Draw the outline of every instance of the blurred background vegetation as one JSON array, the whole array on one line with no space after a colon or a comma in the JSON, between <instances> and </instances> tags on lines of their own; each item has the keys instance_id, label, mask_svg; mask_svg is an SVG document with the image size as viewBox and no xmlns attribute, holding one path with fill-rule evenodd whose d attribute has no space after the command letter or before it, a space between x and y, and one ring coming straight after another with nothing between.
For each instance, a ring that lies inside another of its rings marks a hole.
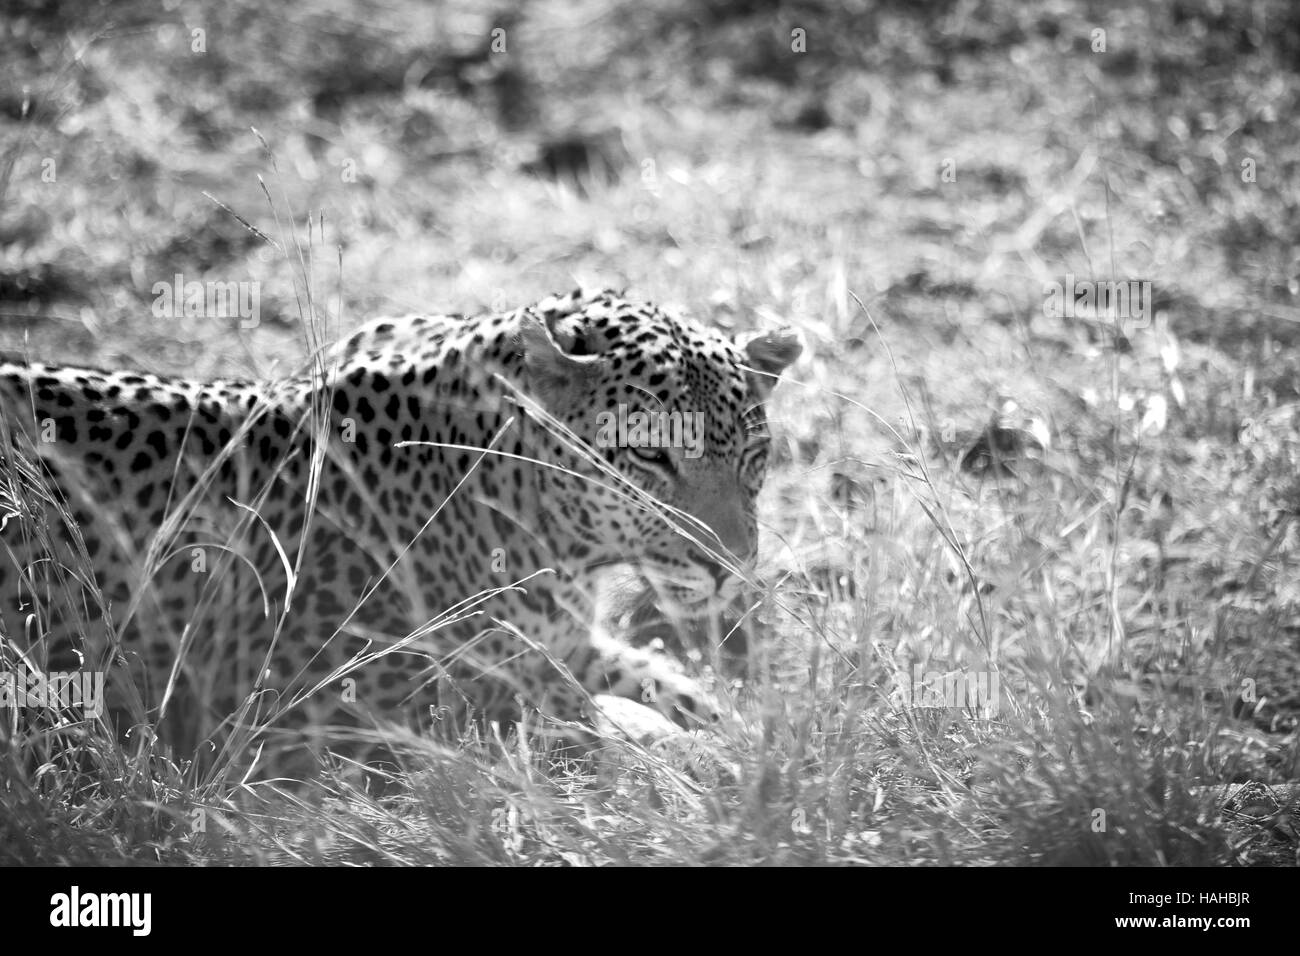
<instances>
[{"instance_id":1,"label":"blurred background vegetation","mask_svg":"<svg viewBox=\"0 0 1300 956\"><path fill-rule=\"evenodd\" d=\"M1198 781L1299 778L1295 727L1300 708L1300 577L1296 573L1300 459L1300 7L1287 0L1172 0L1166 3L984 0L640 0L515 2L35 2L10 0L0 24L0 346L48 357L198 374L262 375L300 362L305 290L343 328L380 312L501 310L578 284L620 286L730 328L794 322L809 346L776 408L778 442L765 547L808 616L787 624L770 687L803 687L807 668L828 670L838 704L795 694L763 706L802 710L786 740L804 762L812 725L828 763L760 779L765 798L733 805L763 851L853 856L789 831L790 805L841 831L890 773L933 788L897 808L891 847L908 858L1147 862L1227 859L1220 846L1167 808L1148 806L1155 829L1098 848L1061 820L1109 793L1141 794L1150 775ZM1048 681L1083 689L1120 674L1131 682L1114 698L1083 692L1090 746L1045 734L1032 717L998 743L982 730L903 726L883 708L855 760L832 762L837 736L890 681L893 653L958 660L992 653L1007 670L1004 688ZM1156 322L1120 337L1102 321L1045 316L1043 281L1066 274L1152 280ZM262 324L152 317L152 286L174 276L261 282ZM1051 447L1041 470L999 484L971 466L971 450L1010 414L1047 429ZM973 811L944 788L968 772L974 751L1007 746L986 759L993 794ZM1253 744L1227 758L1210 724L1243 717ZM919 821L941 790L952 841L935 844ZM1256 711L1232 695L1244 675L1267 689L1268 707ZM1091 753L1067 794L1049 772ZM998 840L958 845L996 817ZM925 456L934 481L915 478Z\"/></svg>"},{"instance_id":2,"label":"blurred background vegetation","mask_svg":"<svg viewBox=\"0 0 1300 956\"><path fill-rule=\"evenodd\" d=\"M946 2L382 2L323 0L267 11L255 3L15 1L0 28L0 141L4 147L0 290L5 345L25 331L85 354L110 350L184 368L233 360L206 346L230 328L155 326L140 319L152 282L174 275L264 279L285 326L296 322L290 256L276 256L214 198L276 239L283 238L257 177L265 177L283 220L325 214L325 259L344 249L343 314L515 304L579 278L632 284L657 297L734 310L824 313L820 250L833 254L845 287L892 300L884 319L943 326L946 305L959 301L1001 324L1040 295L1031 265L1085 274L1084 245L1099 266L1113 237L1120 272L1156 280L1186 336L1229 346L1256 331L1290 344L1297 328L1296 66L1300 63L1300 16L1289 3L1180 0L1166 4ZM1103 156L1112 194L1107 223L1097 177L1035 235L1021 234L1087 152ZM1258 163L1255 183L1242 184L1240 162ZM955 162L957 184L939 181L944 161ZM1105 30L1105 53L1093 53L1097 28ZM275 153L273 167L253 128Z\"/></svg>"}]
</instances>

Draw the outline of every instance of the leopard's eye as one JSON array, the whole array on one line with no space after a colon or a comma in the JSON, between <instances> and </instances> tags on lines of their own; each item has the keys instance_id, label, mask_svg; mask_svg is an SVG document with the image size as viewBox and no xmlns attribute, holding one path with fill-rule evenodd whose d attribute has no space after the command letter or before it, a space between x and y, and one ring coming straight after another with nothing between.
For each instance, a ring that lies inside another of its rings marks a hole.
<instances>
[{"instance_id":1,"label":"leopard's eye","mask_svg":"<svg viewBox=\"0 0 1300 956\"><path fill-rule=\"evenodd\" d=\"M666 470L672 471L674 467L671 457L665 448L650 446L629 446L629 449L639 460Z\"/></svg>"}]
</instances>

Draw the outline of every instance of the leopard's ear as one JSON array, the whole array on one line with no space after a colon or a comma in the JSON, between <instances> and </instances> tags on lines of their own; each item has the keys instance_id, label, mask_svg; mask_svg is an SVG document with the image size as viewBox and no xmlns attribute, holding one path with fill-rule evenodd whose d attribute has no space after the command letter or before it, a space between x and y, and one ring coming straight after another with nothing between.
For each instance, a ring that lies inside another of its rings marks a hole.
<instances>
[{"instance_id":1,"label":"leopard's ear","mask_svg":"<svg viewBox=\"0 0 1300 956\"><path fill-rule=\"evenodd\" d=\"M768 398L781 373L800 356L804 347L795 329L787 327L773 331L744 333L736 337L736 343L745 354L749 368L747 375L751 391L762 401Z\"/></svg>"},{"instance_id":2,"label":"leopard's ear","mask_svg":"<svg viewBox=\"0 0 1300 956\"><path fill-rule=\"evenodd\" d=\"M550 407L568 394L581 392L587 383L602 372L606 361L601 355L586 355L583 343L560 326L554 315L537 315L528 313L523 316L520 332L520 341L523 353L526 380L531 393Z\"/></svg>"}]
</instances>

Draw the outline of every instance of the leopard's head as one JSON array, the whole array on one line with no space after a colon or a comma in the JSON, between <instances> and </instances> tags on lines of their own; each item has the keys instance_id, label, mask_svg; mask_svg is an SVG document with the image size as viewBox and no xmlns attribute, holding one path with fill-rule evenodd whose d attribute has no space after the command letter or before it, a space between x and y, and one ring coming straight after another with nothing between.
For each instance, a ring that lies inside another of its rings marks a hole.
<instances>
[{"instance_id":1,"label":"leopard's head","mask_svg":"<svg viewBox=\"0 0 1300 956\"><path fill-rule=\"evenodd\" d=\"M564 537L575 562L589 568L612 563L631 563L654 586L670 609L692 617L732 597L739 587L735 573L753 562L757 540L755 502L765 476L770 439L763 407L782 371L800 355L801 344L790 330L731 338L719 331L607 293L591 296L573 295L540 303L525 315L521 332L527 389L545 412L534 416L547 430L549 456L557 467L537 469L540 497L553 533Z\"/></svg>"}]
</instances>

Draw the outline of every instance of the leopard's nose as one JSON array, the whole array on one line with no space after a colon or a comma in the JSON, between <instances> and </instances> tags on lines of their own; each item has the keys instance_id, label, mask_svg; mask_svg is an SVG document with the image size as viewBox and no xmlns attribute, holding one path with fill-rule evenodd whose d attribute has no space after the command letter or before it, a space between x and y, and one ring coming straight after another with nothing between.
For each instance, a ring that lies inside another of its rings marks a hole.
<instances>
[{"instance_id":1,"label":"leopard's nose","mask_svg":"<svg viewBox=\"0 0 1300 956\"><path fill-rule=\"evenodd\" d=\"M722 588L726 581L733 577L732 573L728 568L717 562L709 561L706 566L706 570L713 579L718 590Z\"/></svg>"},{"instance_id":2,"label":"leopard's nose","mask_svg":"<svg viewBox=\"0 0 1300 956\"><path fill-rule=\"evenodd\" d=\"M731 562L738 562L742 565L752 560L754 539L741 521L720 521L715 519L709 528L711 535L706 538L706 542L715 553ZM720 566L724 575L731 574L716 559L710 558L708 563Z\"/></svg>"}]
</instances>

